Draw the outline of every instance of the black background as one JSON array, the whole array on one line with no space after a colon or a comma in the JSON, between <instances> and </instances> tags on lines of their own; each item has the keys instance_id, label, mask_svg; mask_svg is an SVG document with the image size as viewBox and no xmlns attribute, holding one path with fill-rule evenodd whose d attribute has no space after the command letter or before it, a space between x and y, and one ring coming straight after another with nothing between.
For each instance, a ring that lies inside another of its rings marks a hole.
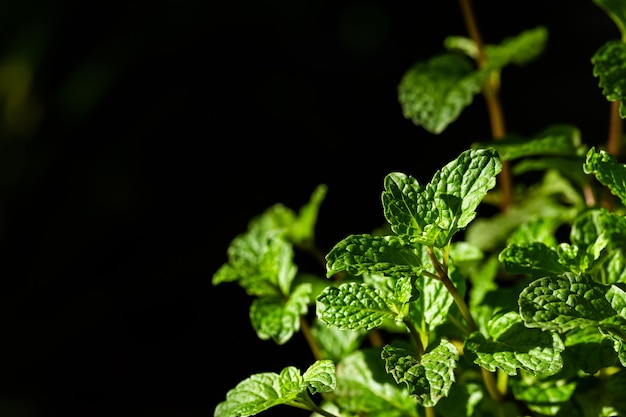
<instances>
[{"instance_id":1,"label":"black background","mask_svg":"<svg viewBox=\"0 0 626 417\"><path fill-rule=\"evenodd\" d=\"M466 35L457 1L249 1L217 2L169 0L146 3L40 2L7 1L0 4L0 226L0 416L208 416L236 383L255 372L278 371L289 364L305 368L312 360L299 335L282 347L257 340L247 318L250 299L236 285L211 286L211 276L225 260L229 240L244 231L250 218L278 201L297 210L320 182L329 187L316 230L321 251L326 251L347 234L367 232L383 223L380 196L384 174L403 170L423 182L472 143L489 138L490 130L481 96L444 133L434 136L404 119L396 95L397 83L411 64L442 52L445 35ZM509 131L529 135L555 122L578 125L587 144L602 144L607 134L608 106L591 71L590 57L605 41L620 37L615 26L592 1L532 1L521 2L477 1L475 7L484 40L490 44L542 24L551 34L543 57L521 68L504 69L502 99ZM266 415L305 413L275 408Z\"/></svg>"}]
</instances>

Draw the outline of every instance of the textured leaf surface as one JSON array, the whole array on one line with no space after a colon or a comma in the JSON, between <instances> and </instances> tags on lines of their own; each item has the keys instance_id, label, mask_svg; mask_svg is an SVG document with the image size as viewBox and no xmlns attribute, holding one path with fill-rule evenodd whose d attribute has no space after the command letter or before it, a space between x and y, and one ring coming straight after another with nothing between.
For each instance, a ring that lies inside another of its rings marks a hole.
<instances>
[{"instance_id":1,"label":"textured leaf surface","mask_svg":"<svg viewBox=\"0 0 626 417\"><path fill-rule=\"evenodd\" d=\"M563 361L560 354L564 349L564 345L556 333L526 328L517 312L509 312L497 316L488 323L488 331L490 338L486 339L481 332L474 332L465 340L464 351L469 360L493 372L500 369L510 375L517 375L518 369L522 369L537 375L553 375L560 371L563 366Z\"/></svg>"},{"instance_id":2,"label":"textured leaf surface","mask_svg":"<svg viewBox=\"0 0 626 417\"><path fill-rule=\"evenodd\" d=\"M589 174L594 174L599 182L609 188L609 190L621 200L623 204L626 204L626 166L617 162L614 156L603 150L597 151L592 147L587 154L586 162L583 167L584 171Z\"/></svg>"},{"instance_id":3,"label":"textured leaf surface","mask_svg":"<svg viewBox=\"0 0 626 417\"><path fill-rule=\"evenodd\" d=\"M312 394L321 393L332 391L336 388L336 370L334 362L330 360L318 360L306 370L303 376L304 383L309 389Z\"/></svg>"},{"instance_id":4,"label":"textured leaf surface","mask_svg":"<svg viewBox=\"0 0 626 417\"><path fill-rule=\"evenodd\" d=\"M519 299L520 313L526 325L530 327L563 332L574 329L589 327L597 327L613 334L626 334L626 319L624 315L624 308L626 297L623 291L617 287L604 285L594 282L588 275L567 273L561 276L541 278L533 282L521 292Z\"/></svg>"},{"instance_id":5,"label":"textured leaf surface","mask_svg":"<svg viewBox=\"0 0 626 417\"><path fill-rule=\"evenodd\" d=\"M371 329L379 326L387 319L395 319L395 314L389 307L387 302L380 292L367 284L351 283L346 283L336 287L328 287L317 297L317 317L326 324L340 328L353 330L360 329Z\"/></svg>"},{"instance_id":6,"label":"textured leaf surface","mask_svg":"<svg viewBox=\"0 0 626 417\"><path fill-rule=\"evenodd\" d=\"M409 276L419 276L422 270L420 254L419 250L402 242L399 238L392 236L375 236L364 234L362 235L351 235L336 244L326 256L327 266L327 277L339 272L344 271L356 276L366 273L379 273L390 277Z\"/></svg>"},{"instance_id":7,"label":"textured leaf surface","mask_svg":"<svg viewBox=\"0 0 626 417\"><path fill-rule=\"evenodd\" d=\"M278 374L270 372L255 374L240 382L232 389L227 392L226 399L215 407L214 417L245 417L255 415L272 407L283 404L305 408L309 408L300 398L310 388L311 393L322 392L328 392L334 390L336 385L336 372L334 363L329 360L317 360L302 376L298 369L292 366L286 367Z\"/></svg>"},{"instance_id":8,"label":"textured leaf surface","mask_svg":"<svg viewBox=\"0 0 626 417\"><path fill-rule=\"evenodd\" d=\"M398 99L402 107L404 117L412 121L415 125L424 127L427 131L436 134L440 133L451 123L458 118L463 109L471 103L475 94L479 93L486 77L486 73L477 72L472 61L464 56L452 53L445 53L434 57L425 62L420 62L412 66L403 76L398 86Z\"/></svg>"},{"instance_id":9,"label":"textured leaf surface","mask_svg":"<svg viewBox=\"0 0 626 417\"><path fill-rule=\"evenodd\" d=\"M593 66L593 75L599 78L599 84L602 89L602 92L609 101L618 101L622 103L622 108L626 95L626 45L622 40L609 40L598 49L591 59Z\"/></svg>"},{"instance_id":10,"label":"textured leaf surface","mask_svg":"<svg viewBox=\"0 0 626 417\"><path fill-rule=\"evenodd\" d=\"M250 319L258 337L262 340L272 339L279 345L286 343L300 328L300 316L306 314L311 296L311 285L307 284L302 284L295 288L286 300L281 297L262 297L254 300L250 309Z\"/></svg>"},{"instance_id":11,"label":"textured leaf surface","mask_svg":"<svg viewBox=\"0 0 626 417\"><path fill-rule=\"evenodd\" d=\"M456 159L437 171L428 185L423 188L414 178L401 173L392 173L385 178L385 190L382 196L385 217L396 234L429 246L443 247L447 245L454 234L468 225L476 215L476 209L489 190L495 186L496 178L502 167L496 152L492 149L475 149L465 151Z\"/></svg>"},{"instance_id":12,"label":"textured leaf surface","mask_svg":"<svg viewBox=\"0 0 626 417\"><path fill-rule=\"evenodd\" d=\"M580 247L590 247L598 244L598 241L607 240L607 245L617 248L626 246L626 217L617 213L610 212L604 208L593 208L585 211L578 215L574 220L571 226L570 237L570 241Z\"/></svg>"},{"instance_id":13,"label":"textured leaf surface","mask_svg":"<svg viewBox=\"0 0 626 417\"><path fill-rule=\"evenodd\" d=\"M533 242L524 244L512 244L507 246L499 255L499 259L509 273L525 273L536 276L551 274L560 274L570 271L568 266L561 263L557 251L540 242Z\"/></svg>"},{"instance_id":14,"label":"textured leaf surface","mask_svg":"<svg viewBox=\"0 0 626 417\"><path fill-rule=\"evenodd\" d=\"M388 345L383 348L382 357L385 362L385 367L398 383L406 383L410 392L420 404L426 407L432 407L443 397L447 395L455 379L454 372L458 358L458 352L455 346L446 339L442 339L437 347L420 358L416 357L413 353L405 349Z\"/></svg>"},{"instance_id":15,"label":"textured leaf surface","mask_svg":"<svg viewBox=\"0 0 626 417\"><path fill-rule=\"evenodd\" d=\"M288 294L290 286L296 275L297 269L293 261L293 246L283 238L280 231L271 231L254 229L236 237L231 243L227 251L229 261L220 268L213 276L212 283L216 285L223 282L236 281L244 288L249 295L258 296L278 296Z\"/></svg>"}]
</instances>

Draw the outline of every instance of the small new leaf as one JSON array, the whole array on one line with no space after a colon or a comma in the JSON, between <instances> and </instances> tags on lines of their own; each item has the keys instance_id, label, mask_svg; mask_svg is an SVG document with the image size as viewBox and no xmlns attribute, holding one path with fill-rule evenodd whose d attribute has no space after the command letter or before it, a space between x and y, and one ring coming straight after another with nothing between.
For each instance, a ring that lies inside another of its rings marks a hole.
<instances>
[{"instance_id":1,"label":"small new leaf","mask_svg":"<svg viewBox=\"0 0 626 417\"><path fill-rule=\"evenodd\" d=\"M301 284L294 289L286 300L282 297L261 297L254 300L250 309L250 319L258 337L262 340L266 340L271 339L279 345L285 344L300 328L300 316L305 315L308 310L308 304L311 298L312 286L309 284Z\"/></svg>"},{"instance_id":2,"label":"small new leaf","mask_svg":"<svg viewBox=\"0 0 626 417\"><path fill-rule=\"evenodd\" d=\"M274 230L270 231L255 228L236 237L231 243L227 250L229 261L216 271L212 279L213 286L224 282L237 281L241 287L245 289L248 294L254 296L282 296L288 294L292 283L297 273L297 268L293 261L293 246L284 239L281 232Z\"/></svg>"},{"instance_id":3,"label":"small new leaf","mask_svg":"<svg viewBox=\"0 0 626 417\"><path fill-rule=\"evenodd\" d=\"M411 394L416 397L418 403L425 407L434 407L442 397L446 397L455 379L454 372L458 358L458 352L455 346L446 339L442 339L437 347L419 358L406 349L388 345L384 347L381 357L385 362L385 366L388 372L393 376L397 383L406 383Z\"/></svg>"},{"instance_id":4,"label":"small new leaf","mask_svg":"<svg viewBox=\"0 0 626 417\"><path fill-rule=\"evenodd\" d=\"M285 239L297 246L304 247L310 246L314 240L315 227L317 220L320 207L327 193L327 186L323 184L319 184L314 190L310 197L309 201L301 207L298 213L282 204L276 204L269 208L259 216L252 219L249 224L249 230L255 229L271 231L283 231Z\"/></svg>"},{"instance_id":5,"label":"small new leaf","mask_svg":"<svg viewBox=\"0 0 626 417\"><path fill-rule=\"evenodd\" d=\"M488 148L466 150L440 170L436 172L429 184L423 187L413 177L400 173L391 173L385 179L385 190L382 195L385 217L396 234L410 241L418 242L427 246L446 247L455 233L465 228L476 216L476 209L489 190L495 186L497 174L502 170L501 162L495 150Z\"/></svg>"}]
</instances>

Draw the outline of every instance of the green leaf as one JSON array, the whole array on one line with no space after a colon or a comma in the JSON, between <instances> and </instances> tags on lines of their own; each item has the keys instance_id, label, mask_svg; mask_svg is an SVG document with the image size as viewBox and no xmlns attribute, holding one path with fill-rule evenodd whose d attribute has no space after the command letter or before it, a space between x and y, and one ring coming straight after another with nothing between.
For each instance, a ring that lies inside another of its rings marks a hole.
<instances>
[{"instance_id":1,"label":"green leaf","mask_svg":"<svg viewBox=\"0 0 626 417\"><path fill-rule=\"evenodd\" d=\"M227 392L225 401L219 403L215 408L214 417L246 417L255 415L277 405L287 405L312 410L306 390L310 389L312 393L332 391L335 387L336 381L334 362L327 360L321 360L314 363L302 376L297 368L291 366L283 369L280 374L268 372L255 374L240 382L232 389Z\"/></svg>"},{"instance_id":2,"label":"green leaf","mask_svg":"<svg viewBox=\"0 0 626 417\"><path fill-rule=\"evenodd\" d=\"M381 350L377 348L364 348L344 358L337 366L337 386L334 392L333 401L340 406L342 410L341 415L380 417L418 417L415 400L410 396L406 386L398 385L391 376L385 371L384 363L381 359Z\"/></svg>"},{"instance_id":3,"label":"green leaf","mask_svg":"<svg viewBox=\"0 0 626 417\"><path fill-rule=\"evenodd\" d=\"M382 195L385 216L393 231L400 236L427 246L446 247L455 233L468 225L476 216L476 209L489 190L495 186L497 174L501 171L501 163L496 152L491 149L471 149L463 152L454 160L435 173L431 181L426 187L422 187L413 177L400 173L390 173L385 179L385 190Z\"/></svg>"},{"instance_id":4,"label":"green leaf","mask_svg":"<svg viewBox=\"0 0 626 417\"><path fill-rule=\"evenodd\" d=\"M544 381L538 380L532 380L527 382L523 380L515 380L512 384L512 393L516 399L525 403L529 409L541 415L554 416L562 409L568 405L575 391L577 385L576 381L556 380L548 380Z\"/></svg>"},{"instance_id":5,"label":"green leaf","mask_svg":"<svg viewBox=\"0 0 626 417\"><path fill-rule=\"evenodd\" d=\"M534 135L530 138L521 137L514 135L509 135L503 139L475 144L471 147L476 148L492 147L496 150L503 161L511 161L523 158L532 157L539 157L556 156L576 158L582 158L586 149L581 143L581 134L579 129L571 125L561 124L551 126Z\"/></svg>"},{"instance_id":6,"label":"green leaf","mask_svg":"<svg viewBox=\"0 0 626 417\"><path fill-rule=\"evenodd\" d=\"M546 176L555 170L562 178L567 179L579 187L584 186L588 181L588 177L583 171L582 166L584 161L583 157L579 158L553 157L535 157L521 160L512 166L511 173L516 176L520 176L524 174L536 172L546 172ZM581 188L576 188L575 193L567 191L566 196L577 205L581 206L583 202L579 189Z\"/></svg>"},{"instance_id":7,"label":"green leaf","mask_svg":"<svg viewBox=\"0 0 626 417\"><path fill-rule=\"evenodd\" d=\"M464 108L468 106L473 100L474 95L480 92L488 73L476 71L473 62L465 56L451 53L445 53L434 57L425 62L416 63L404 74L398 86L398 99L401 105L404 117L410 120L417 126L421 126L428 131L435 134L439 134L451 123L456 120Z\"/></svg>"},{"instance_id":8,"label":"green leaf","mask_svg":"<svg viewBox=\"0 0 626 417\"><path fill-rule=\"evenodd\" d=\"M422 272L420 247L416 248L405 243L400 239L394 236L374 236L366 234L361 235L350 235L335 245L326 256L327 274L328 278L341 271L346 271L352 275L356 276L366 273L379 273L390 277L411 276L418 276Z\"/></svg>"},{"instance_id":9,"label":"green leaf","mask_svg":"<svg viewBox=\"0 0 626 417\"><path fill-rule=\"evenodd\" d=\"M305 247L311 246L314 240L315 232L315 227L320 207L327 193L327 186L323 184L319 184L315 189L311 195L309 201L301 207L298 213L287 207L282 204L276 204L267 209L260 215L252 219L249 224L249 230L258 229L270 232L277 231L282 231L286 240L298 246Z\"/></svg>"},{"instance_id":10,"label":"green leaf","mask_svg":"<svg viewBox=\"0 0 626 417\"><path fill-rule=\"evenodd\" d=\"M427 334L446 321L451 308L454 303L454 299L441 281L428 277L423 276L416 279L414 284L420 293L420 297L409 305L409 316L412 322L417 323L417 327L422 330ZM451 274L449 275L459 292L466 287L462 277L457 274Z\"/></svg>"},{"instance_id":11,"label":"green leaf","mask_svg":"<svg viewBox=\"0 0 626 417\"><path fill-rule=\"evenodd\" d=\"M533 242L524 244L510 244L500 252L499 259L509 273L524 273L537 277L543 275L554 275L564 273L570 271L569 267L561 263L557 251L540 242Z\"/></svg>"},{"instance_id":12,"label":"green leaf","mask_svg":"<svg viewBox=\"0 0 626 417\"><path fill-rule=\"evenodd\" d=\"M330 360L318 360L307 369L303 375L304 384L308 387L311 394L322 393L333 391L336 387L336 371L334 362Z\"/></svg>"},{"instance_id":13,"label":"green leaf","mask_svg":"<svg viewBox=\"0 0 626 417\"><path fill-rule=\"evenodd\" d=\"M626 44L620 40L609 40L600 47L593 56L591 60L593 67L593 75L599 78L599 84L602 89L602 93L606 97L608 101L619 101L621 105L620 108L620 114L622 113L626 96Z\"/></svg>"},{"instance_id":14,"label":"green leaf","mask_svg":"<svg viewBox=\"0 0 626 417\"><path fill-rule=\"evenodd\" d=\"M575 396L576 403L580 403L584 411L584 416L613 417L622 416L626 415L626 398L623 393L626 392L626 374L623 370L605 378L589 378L579 382Z\"/></svg>"},{"instance_id":15,"label":"green leaf","mask_svg":"<svg viewBox=\"0 0 626 417\"><path fill-rule=\"evenodd\" d=\"M593 374L602 368L610 366L616 363L617 357L614 345L614 341L600 332L597 328L589 327L579 329L574 329L567 332L564 343L566 348L565 354L576 367L587 374Z\"/></svg>"},{"instance_id":16,"label":"green leaf","mask_svg":"<svg viewBox=\"0 0 626 417\"><path fill-rule=\"evenodd\" d=\"M474 411L478 403L480 403L484 396L483 387L479 384L468 381L461 383L457 383L453 384L447 396L440 399L436 407L437 415L449 417L470 417L475 416Z\"/></svg>"},{"instance_id":17,"label":"green leaf","mask_svg":"<svg viewBox=\"0 0 626 417\"><path fill-rule=\"evenodd\" d=\"M522 32L516 36L506 38L498 45L486 45L487 64L487 68L491 70L498 70L511 63L518 65L523 65L539 57L544 52L548 37L548 30L544 27L540 26Z\"/></svg>"},{"instance_id":18,"label":"green leaf","mask_svg":"<svg viewBox=\"0 0 626 417\"><path fill-rule=\"evenodd\" d=\"M608 286L594 282L587 274L579 274L567 273L560 276L542 278L533 282L521 292L518 302L521 315L527 327L560 332L587 327L597 327L614 335L624 335L626 330L626 318L624 314L624 293L614 285Z\"/></svg>"},{"instance_id":19,"label":"green leaf","mask_svg":"<svg viewBox=\"0 0 626 417\"><path fill-rule=\"evenodd\" d=\"M603 150L596 152L593 146L587 153L586 161L583 167L585 173L595 175L598 181L605 186L626 205L626 166L617 162L614 156Z\"/></svg>"},{"instance_id":20,"label":"green leaf","mask_svg":"<svg viewBox=\"0 0 626 417\"><path fill-rule=\"evenodd\" d=\"M571 228L572 241L580 243L578 245L562 243L553 249L540 242L516 244L510 244L500 253L499 258L509 273L525 273L535 277L546 275L556 275L568 272L588 272L604 260L606 254L605 250L609 244L610 235L604 232L592 233L598 231L593 226L601 226L591 221L582 221L593 219L588 215L584 215L575 220ZM589 233L581 233L585 230Z\"/></svg>"},{"instance_id":21,"label":"green leaf","mask_svg":"<svg viewBox=\"0 0 626 417\"><path fill-rule=\"evenodd\" d=\"M500 212L488 218L483 216L475 220L470 226L465 234L465 239L483 250L498 250L508 239L513 231L525 223L542 219L552 219L558 224L568 224L579 212L579 207L571 205L567 198L563 201L570 193L571 187L555 171L548 171L544 177L541 183L536 185L531 189L524 190L524 199L511 206L506 212Z\"/></svg>"},{"instance_id":22,"label":"green leaf","mask_svg":"<svg viewBox=\"0 0 626 417\"><path fill-rule=\"evenodd\" d=\"M526 370L536 375L553 375L559 372L563 366L563 361L560 354L564 349L563 343L556 333L546 332L536 329L529 329L525 327L519 315L515 312L497 314L488 324L488 331L489 339L479 332L474 332L465 340L464 351L467 359L492 372L499 369L511 376L517 375L518 369Z\"/></svg>"},{"instance_id":23,"label":"green leaf","mask_svg":"<svg viewBox=\"0 0 626 417\"><path fill-rule=\"evenodd\" d=\"M329 326L317 319L315 319L311 328L311 332L315 339L324 357L338 362L346 356L354 352L359 348L367 333L364 329L356 330L343 330L336 327Z\"/></svg>"},{"instance_id":24,"label":"green leaf","mask_svg":"<svg viewBox=\"0 0 626 417\"><path fill-rule=\"evenodd\" d=\"M561 219L551 218L538 218L524 223L515 229L508 238L507 243L510 245L516 244L521 245L532 243L542 243L548 247L558 246L558 242L555 235L559 227L562 223Z\"/></svg>"},{"instance_id":25,"label":"green leaf","mask_svg":"<svg viewBox=\"0 0 626 417\"><path fill-rule=\"evenodd\" d=\"M327 324L338 328L351 330L364 329L368 330L380 326L384 320L395 319L397 315L390 308L387 301L378 290L368 285L351 282L342 284L337 287L332 286L328 287L318 296L316 306L318 319Z\"/></svg>"},{"instance_id":26,"label":"green leaf","mask_svg":"<svg viewBox=\"0 0 626 417\"><path fill-rule=\"evenodd\" d=\"M605 268L606 274L606 278L603 282L608 284L617 283L626 283L626 255L622 248L618 248L609 255Z\"/></svg>"},{"instance_id":27,"label":"green leaf","mask_svg":"<svg viewBox=\"0 0 626 417\"><path fill-rule=\"evenodd\" d=\"M547 42L548 32L546 28L541 26L532 29L526 30L516 36L505 38L500 44L496 45L489 44L485 46L485 50L487 57L487 68L491 71L498 71L509 64L523 65L537 58L544 50ZM474 59L478 59L478 49L474 41L468 38L459 36L449 36L444 41L444 45L449 51L457 50L461 51L468 56Z\"/></svg>"},{"instance_id":28,"label":"green leaf","mask_svg":"<svg viewBox=\"0 0 626 417\"><path fill-rule=\"evenodd\" d=\"M251 322L259 338L263 340L273 339L279 345L286 343L300 328L300 316L307 313L312 289L310 284L301 284L295 288L286 300L281 297L260 297L253 301L250 310L250 316Z\"/></svg>"},{"instance_id":29,"label":"green leaf","mask_svg":"<svg viewBox=\"0 0 626 417\"><path fill-rule=\"evenodd\" d=\"M425 407L434 407L439 400L447 395L455 379L454 371L458 358L458 352L455 346L446 339L442 339L439 344L431 351L418 358L411 352L403 348L399 348L388 345L383 348L382 356L387 372L393 376L397 383L406 383L411 394L416 397L418 403Z\"/></svg>"},{"instance_id":30,"label":"green leaf","mask_svg":"<svg viewBox=\"0 0 626 417\"><path fill-rule=\"evenodd\" d=\"M293 247L289 242L285 241L280 232L275 230L271 231L254 229L236 237L231 243L227 251L229 261L217 270L212 279L213 286L223 282L236 281L249 295L258 296L282 296L289 293L291 284L297 274L297 268L293 261Z\"/></svg>"}]
</instances>

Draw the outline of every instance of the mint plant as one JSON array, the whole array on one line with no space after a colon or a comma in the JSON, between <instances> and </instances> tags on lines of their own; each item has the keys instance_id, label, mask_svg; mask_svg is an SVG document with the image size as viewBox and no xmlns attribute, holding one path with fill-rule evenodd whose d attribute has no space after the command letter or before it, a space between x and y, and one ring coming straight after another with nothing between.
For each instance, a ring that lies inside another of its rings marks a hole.
<instances>
[{"instance_id":1,"label":"mint plant","mask_svg":"<svg viewBox=\"0 0 626 417\"><path fill-rule=\"evenodd\" d=\"M408 69L397 88L404 116L436 136L452 123L479 93L485 97L493 140L474 142L422 184L406 173L390 172L383 180L382 209L386 223L376 230L345 237L324 254L315 245L317 215L328 190L322 183L298 212L278 203L251 220L247 230L234 238L228 249L228 261L213 274L212 284L237 283L252 299L249 317L258 338L286 345L298 331L303 333L311 349L311 364L306 370L287 365L285 369L254 374L230 389L214 411L214 417L254 416L277 406L301 408L316 416L478 417L487 416L626 416L626 165L619 163L623 120L626 116L626 0L594 0L623 35L602 45L589 60L612 115L606 147L586 146L576 126L555 124L529 137L507 134L498 97L502 70L509 65L524 65L540 57L549 35L545 27L532 28L496 45L483 45L469 1L460 2L469 37L447 37L443 53ZM320 262L320 273L301 271L295 261L296 252L307 253Z\"/></svg>"}]
</instances>

